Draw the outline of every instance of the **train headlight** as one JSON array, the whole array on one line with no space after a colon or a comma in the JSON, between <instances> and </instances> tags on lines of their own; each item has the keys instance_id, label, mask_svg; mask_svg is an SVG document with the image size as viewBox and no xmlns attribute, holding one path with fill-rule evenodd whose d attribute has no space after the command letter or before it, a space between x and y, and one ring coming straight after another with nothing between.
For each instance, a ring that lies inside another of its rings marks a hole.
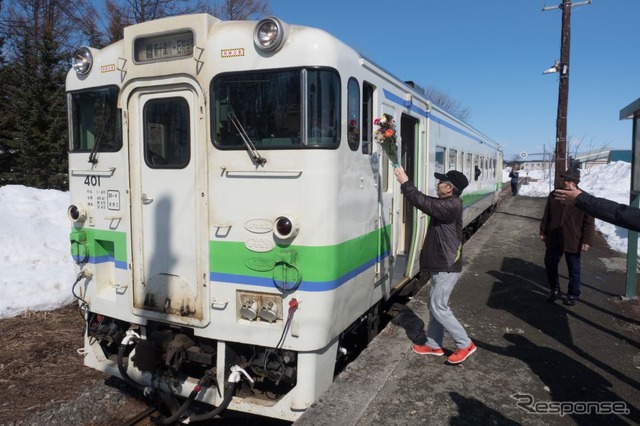
<instances>
[{"instance_id":1,"label":"train headlight","mask_svg":"<svg viewBox=\"0 0 640 426\"><path fill-rule=\"evenodd\" d=\"M81 223L85 221L87 217L86 211L83 206L74 205L70 205L67 211L67 215L70 220L75 223Z\"/></svg>"},{"instance_id":2,"label":"train headlight","mask_svg":"<svg viewBox=\"0 0 640 426\"><path fill-rule=\"evenodd\" d=\"M281 239L289 239L295 237L298 233L299 229L299 225L296 219L290 216L280 216L275 220L274 227L274 232L277 237Z\"/></svg>"},{"instance_id":3,"label":"train headlight","mask_svg":"<svg viewBox=\"0 0 640 426\"><path fill-rule=\"evenodd\" d=\"M72 66L76 73L84 75L89 73L92 67L93 61L93 57L91 52L89 48L84 46L75 51L72 58Z\"/></svg>"},{"instance_id":4,"label":"train headlight","mask_svg":"<svg viewBox=\"0 0 640 426\"><path fill-rule=\"evenodd\" d=\"M283 21L275 17L270 16L262 19L258 22L254 31L254 45L258 50L266 52L273 52L279 49L283 45L285 38L286 27Z\"/></svg>"}]
</instances>

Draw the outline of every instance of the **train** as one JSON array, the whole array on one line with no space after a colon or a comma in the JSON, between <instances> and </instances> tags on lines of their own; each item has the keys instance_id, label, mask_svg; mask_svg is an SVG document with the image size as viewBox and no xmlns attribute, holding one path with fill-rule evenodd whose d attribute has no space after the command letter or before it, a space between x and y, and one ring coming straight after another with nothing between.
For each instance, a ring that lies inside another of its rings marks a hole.
<instances>
[{"instance_id":1,"label":"train","mask_svg":"<svg viewBox=\"0 0 640 426\"><path fill-rule=\"evenodd\" d=\"M503 155L501 145L433 103L416 83L401 80L323 29L290 24L272 15L256 21L224 21L205 13L162 18L125 27L123 39L100 49L82 46L74 54L66 82L69 136L70 251L78 269L73 288L85 320L82 353L85 365L122 379L140 391L166 402L158 424L204 421L230 410L294 422L332 384L340 363L354 350L353 335L366 347L379 331L383 303L421 278L418 259L430 217L406 204L393 173L393 165L376 137L378 120L385 116L394 122L399 163L420 190L435 196L435 173L455 169L464 173L471 182L462 195L465 227L473 227L495 207L501 187Z\"/></svg>"}]
</instances>

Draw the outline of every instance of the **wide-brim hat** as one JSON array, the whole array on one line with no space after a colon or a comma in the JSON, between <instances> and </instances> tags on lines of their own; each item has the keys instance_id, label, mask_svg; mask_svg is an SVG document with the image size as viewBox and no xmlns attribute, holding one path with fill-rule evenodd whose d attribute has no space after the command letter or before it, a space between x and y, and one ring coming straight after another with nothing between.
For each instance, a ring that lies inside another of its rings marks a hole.
<instances>
[{"instance_id":1,"label":"wide-brim hat","mask_svg":"<svg viewBox=\"0 0 640 426\"><path fill-rule=\"evenodd\" d=\"M462 191L467 187L469 183L467 177L462 173L458 171L454 170L449 170L446 174L438 173L434 173L435 178L441 181L446 181L451 183L455 187L459 190Z\"/></svg>"},{"instance_id":2,"label":"wide-brim hat","mask_svg":"<svg viewBox=\"0 0 640 426\"><path fill-rule=\"evenodd\" d=\"M572 180L576 182L580 182L580 170L575 168L570 168L560 175L563 179L568 180Z\"/></svg>"}]
</instances>

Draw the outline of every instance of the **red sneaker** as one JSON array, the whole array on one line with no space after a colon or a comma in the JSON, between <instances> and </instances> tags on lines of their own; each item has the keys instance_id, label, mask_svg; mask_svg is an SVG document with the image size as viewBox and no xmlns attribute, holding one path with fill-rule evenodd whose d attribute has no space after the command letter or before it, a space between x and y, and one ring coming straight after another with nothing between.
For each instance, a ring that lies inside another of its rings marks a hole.
<instances>
[{"instance_id":1,"label":"red sneaker","mask_svg":"<svg viewBox=\"0 0 640 426\"><path fill-rule=\"evenodd\" d=\"M424 345L413 345L412 348L414 352L419 354L422 355L429 355L440 356L444 355L444 351L442 349L438 348L439 349L434 349L428 346Z\"/></svg>"},{"instance_id":2,"label":"red sneaker","mask_svg":"<svg viewBox=\"0 0 640 426\"><path fill-rule=\"evenodd\" d=\"M464 361L472 354L476 351L476 346L472 341L469 346L465 348L461 349L456 349L453 354L449 356L447 361L452 364L458 364Z\"/></svg>"}]
</instances>

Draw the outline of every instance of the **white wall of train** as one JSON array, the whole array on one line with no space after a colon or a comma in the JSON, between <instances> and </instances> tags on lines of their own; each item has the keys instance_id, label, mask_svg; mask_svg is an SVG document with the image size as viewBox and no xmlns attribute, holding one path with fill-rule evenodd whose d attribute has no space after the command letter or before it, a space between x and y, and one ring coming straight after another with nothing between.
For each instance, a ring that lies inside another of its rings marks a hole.
<instances>
[{"instance_id":1,"label":"white wall of train","mask_svg":"<svg viewBox=\"0 0 640 426\"><path fill-rule=\"evenodd\" d=\"M471 182L464 194L464 223L470 225L497 202L502 166L501 146L430 103L418 89L401 81L322 30L287 24L273 17L257 22L224 22L207 15L189 15L142 23L125 29L123 40L102 49L80 48L67 78L70 137L71 250L78 263L78 279L74 289L86 313L85 364L152 392L166 392L219 407L295 421L332 383L337 358L349 353L343 338L354 324L366 324L371 339L374 307L419 274L418 259L429 217L405 204L387 157L373 140L373 120L386 112L395 118L402 163L421 190L435 196L435 171L462 170ZM189 421L203 420L207 416L194 414ZM315 134L314 121L323 133Z\"/></svg>"}]
</instances>

